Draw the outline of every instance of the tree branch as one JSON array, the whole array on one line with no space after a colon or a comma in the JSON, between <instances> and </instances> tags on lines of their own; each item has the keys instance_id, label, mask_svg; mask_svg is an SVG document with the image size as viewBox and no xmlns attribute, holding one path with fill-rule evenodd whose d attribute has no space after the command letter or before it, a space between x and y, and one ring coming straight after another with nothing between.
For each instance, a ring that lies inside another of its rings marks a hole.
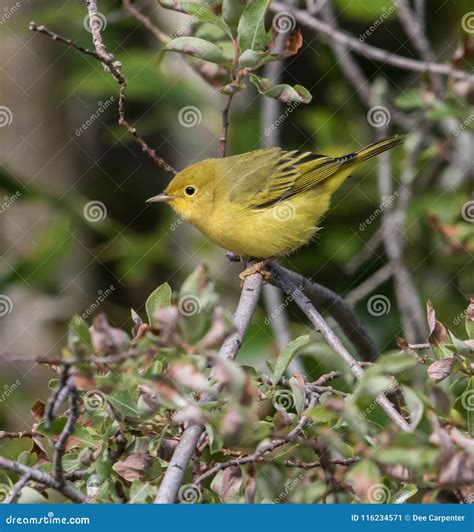
<instances>
[{"instance_id":1,"label":"tree branch","mask_svg":"<svg viewBox=\"0 0 474 532\"><path fill-rule=\"evenodd\" d=\"M417 60L397 55L386 50L367 44L352 36L342 31L335 30L331 25L326 23L319 19L308 14L308 11L299 9L292 9L291 12L300 24L309 28L325 34L333 40L347 46L350 49L359 54L383 63L392 65L402 69L418 72L431 72L464 80L474 83L474 76L463 71L453 68L449 65ZM270 11L277 12L289 12L288 6L280 2L272 2L269 7Z\"/></svg>"},{"instance_id":2,"label":"tree branch","mask_svg":"<svg viewBox=\"0 0 474 532\"><path fill-rule=\"evenodd\" d=\"M272 263L272 269L275 274L274 281L279 285L277 281L278 276L284 277L291 281L291 283L298 287L309 297L314 301L317 306L327 311L338 323L348 338L354 345L361 359L368 361L375 359L378 355L379 351L367 332L358 320L350 304L326 287L310 281L302 275L287 269L275 263Z\"/></svg>"},{"instance_id":3,"label":"tree branch","mask_svg":"<svg viewBox=\"0 0 474 532\"><path fill-rule=\"evenodd\" d=\"M30 479L49 487L60 493L73 502L80 503L87 503L87 497L79 491L73 486L66 482L59 482L51 475L29 466L1 457L0 458L0 469L3 469L15 472L23 476L28 475Z\"/></svg>"},{"instance_id":4,"label":"tree branch","mask_svg":"<svg viewBox=\"0 0 474 532\"><path fill-rule=\"evenodd\" d=\"M100 20L97 14L97 2L88 0L87 5L89 16L89 22L95 48L95 52L79 45L73 41L50 30L45 26L30 22L29 29L32 31L43 34L54 40L62 43L80 52L95 58L103 64L106 71L110 72L119 85L119 101L118 105L119 117L119 124L125 127L129 133L133 136L144 152L152 159L154 163L168 173L172 175L177 174L176 170L159 157L154 149L150 148L146 142L140 137L136 129L130 125L125 116L125 93L127 85L127 81L121 72L121 62L113 60L113 55L108 52L102 39L100 28Z\"/></svg>"},{"instance_id":5,"label":"tree branch","mask_svg":"<svg viewBox=\"0 0 474 532\"><path fill-rule=\"evenodd\" d=\"M271 263L268 268L278 286L293 299L300 308L308 317L316 329L324 338L330 347L345 361L356 378L361 379L364 373L362 368L359 364L346 349L338 337L333 332L311 302L286 273L276 266L275 263ZM390 418L398 427L407 432L413 432L409 425L405 420L395 409L385 395L379 394L376 398L377 402Z\"/></svg>"},{"instance_id":6,"label":"tree branch","mask_svg":"<svg viewBox=\"0 0 474 532\"><path fill-rule=\"evenodd\" d=\"M174 503L181 485L189 462L196 449L200 437L204 430L204 426L194 424L186 428L168 466L154 502L158 504ZM218 357L230 360L234 359L242 344L243 339L248 328L257 305L262 285L262 275L254 274L246 278L243 284L240 299L234 317L235 331L226 338L219 352Z\"/></svg>"}]
</instances>

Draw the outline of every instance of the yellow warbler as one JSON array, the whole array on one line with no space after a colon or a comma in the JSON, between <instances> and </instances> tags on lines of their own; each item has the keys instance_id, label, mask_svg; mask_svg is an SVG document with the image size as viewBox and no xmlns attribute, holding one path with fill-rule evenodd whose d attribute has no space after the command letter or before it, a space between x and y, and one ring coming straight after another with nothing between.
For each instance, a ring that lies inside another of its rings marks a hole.
<instances>
[{"instance_id":1,"label":"yellow warbler","mask_svg":"<svg viewBox=\"0 0 474 532\"><path fill-rule=\"evenodd\" d=\"M287 255L308 242L318 229L317 224L328 208L331 196L350 174L354 166L402 143L405 137L393 136L341 157L332 157L300 151L285 151L279 148L269 148L218 159L207 159L191 165L176 175L162 194L149 198L147 202L167 202L181 216L189 221L214 243L242 257L265 259Z\"/></svg>"}]
</instances>

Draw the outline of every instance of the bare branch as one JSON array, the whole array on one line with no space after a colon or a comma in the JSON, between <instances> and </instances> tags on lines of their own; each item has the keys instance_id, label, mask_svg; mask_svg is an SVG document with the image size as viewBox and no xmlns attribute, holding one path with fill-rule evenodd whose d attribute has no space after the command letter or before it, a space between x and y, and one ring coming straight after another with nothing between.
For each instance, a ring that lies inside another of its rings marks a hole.
<instances>
[{"instance_id":1,"label":"bare branch","mask_svg":"<svg viewBox=\"0 0 474 532\"><path fill-rule=\"evenodd\" d=\"M24 464L1 457L0 458L0 468L18 473L21 475L29 475L30 479L49 487L57 491L73 502L80 503L87 503L87 497L79 491L73 486L66 482L58 482L53 476L38 469L24 465Z\"/></svg>"},{"instance_id":2,"label":"bare branch","mask_svg":"<svg viewBox=\"0 0 474 532\"><path fill-rule=\"evenodd\" d=\"M346 349L338 337L333 332L319 313L305 295L285 272L278 268L275 268L275 263L270 263L269 269L277 285L281 287L284 292L291 296L300 308L308 317L318 332L324 337L326 341L341 358L345 361L356 378L361 379L364 373L362 368L359 364ZM402 416L397 412L385 395L381 394L376 396L376 400L389 417L398 427L407 432L411 432L412 429Z\"/></svg>"},{"instance_id":3,"label":"bare branch","mask_svg":"<svg viewBox=\"0 0 474 532\"><path fill-rule=\"evenodd\" d=\"M140 12L129 0L123 0L123 6L130 14L144 25L144 27L154 34L154 35L161 43L166 44L171 41L171 37L170 37L163 32L151 21L149 17Z\"/></svg>"},{"instance_id":4,"label":"bare branch","mask_svg":"<svg viewBox=\"0 0 474 532\"><path fill-rule=\"evenodd\" d=\"M419 14L415 13L409 4L406 0L397 0L394 5L398 8L399 17L407 35L420 55L423 60L430 63L434 62L435 58L428 40L425 33L424 25L420 23ZM436 93L439 97L443 94L444 90L442 79L431 72L430 73L431 80Z\"/></svg>"},{"instance_id":5,"label":"bare branch","mask_svg":"<svg viewBox=\"0 0 474 532\"><path fill-rule=\"evenodd\" d=\"M31 478L30 473L25 473L14 485L10 491L9 495L4 499L3 504L15 504L18 500L21 494L21 490L27 485Z\"/></svg>"},{"instance_id":6,"label":"bare branch","mask_svg":"<svg viewBox=\"0 0 474 532\"><path fill-rule=\"evenodd\" d=\"M417 60L397 55L386 50L367 44L352 36L344 32L336 30L330 25L315 17L310 16L306 10L296 9L290 9L296 20L302 25L322 33L353 50L359 54L377 61L395 66L402 69L418 72L431 72L446 76L451 76L457 79L461 79L474 83L474 75L469 74L460 70L454 68L449 65ZM289 7L280 2L271 2L269 9L274 12L278 12L289 11Z\"/></svg>"},{"instance_id":7,"label":"bare branch","mask_svg":"<svg viewBox=\"0 0 474 532\"><path fill-rule=\"evenodd\" d=\"M345 300L350 304L354 304L363 299L379 286L389 279L393 274L390 264L386 264L367 279L355 288L349 291L345 296Z\"/></svg>"},{"instance_id":8,"label":"bare branch","mask_svg":"<svg viewBox=\"0 0 474 532\"><path fill-rule=\"evenodd\" d=\"M204 430L203 425L190 425L184 432L169 464L154 502L158 504L174 503L176 498L189 462L195 451L201 435ZM246 278L243 284L240 299L234 317L235 330L224 342L217 357L233 360L240 349L244 336L249 326L259 299L262 285L262 275L254 274Z\"/></svg>"},{"instance_id":9,"label":"bare branch","mask_svg":"<svg viewBox=\"0 0 474 532\"><path fill-rule=\"evenodd\" d=\"M77 391L75 387L73 377L69 377L65 387L68 393L69 403L69 410L66 424L54 446L55 450L53 460L54 475L57 482L63 484L65 481L63 466L62 462L68 440L74 431L74 427L78 417L78 400Z\"/></svg>"},{"instance_id":10,"label":"bare branch","mask_svg":"<svg viewBox=\"0 0 474 532\"><path fill-rule=\"evenodd\" d=\"M121 63L113 60L113 55L107 52L106 48L101 36L100 29L100 20L97 14L97 2L88 2L88 6L91 32L93 36L93 41L95 48L95 52L81 46L73 41L50 30L43 25L39 25L30 21L29 30L46 35L55 41L60 42L83 53L95 58L103 64L105 69L110 72L119 85L119 101L118 105L119 113L119 124L125 127L128 131L135 139L142 149L153 161L158 166L168 173L174 175L178 172L162 159L158 156L155 150L149 147L147 143L140 137L136 129L129 124L125 117L125 92L127 85L127 81L121 72Z\"/></svg>"},{"instance_id":11,"label":"bare branch","mask_svg":"<svg viewBox=\"0 0 474 532\"><path fill-rule=\"evenodd\" d=\"M362 360L372 360L376 358L378 354L378 350L367 332L358 320L351 306L339 296L327 288L309 280L302 275L287 269L275 263L272 263L272 268L276 275L281 275L289 279L296 286L300 287L315 303L319 307L327 311L338 323L348 338L356 348L358 353Z\"/></svg>"}]
</instances>

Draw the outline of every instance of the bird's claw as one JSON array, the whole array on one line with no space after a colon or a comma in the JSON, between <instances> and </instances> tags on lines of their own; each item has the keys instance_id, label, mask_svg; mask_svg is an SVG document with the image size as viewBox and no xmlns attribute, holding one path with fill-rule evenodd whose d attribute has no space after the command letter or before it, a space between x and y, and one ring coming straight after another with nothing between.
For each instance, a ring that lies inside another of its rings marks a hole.
<instances>
[{"instance_id":1,"label":"bird's claw","mask_svg":"<svg viewBox=\"0 0 474 532\"><path fill-rule=\"evenodd\" d=\"M263 278L264 282L269 283L272 277L271 273L266 269L269 261L260 261L248 267L238 275L241 280L243 284L246 278L254 274L259 273Z\"/></svg>"}]
</instances>

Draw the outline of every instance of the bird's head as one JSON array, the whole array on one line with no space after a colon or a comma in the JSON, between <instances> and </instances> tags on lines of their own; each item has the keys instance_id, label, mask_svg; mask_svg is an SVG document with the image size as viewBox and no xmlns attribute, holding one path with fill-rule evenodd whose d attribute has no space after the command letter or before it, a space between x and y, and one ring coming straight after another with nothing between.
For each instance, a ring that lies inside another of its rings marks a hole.
<instances>
[{"instance_id":1,"label":"bird's head","mask_svg":"<svg viewBox=\"0 0 474 532\"><path fill-rule=\"evenodd\" d=\"M166 188L164 192L148 199L147 202L158 202L169 203L178 214L192 223L198 226L202 225L211 213L214 199L215 175L211 160L207 160L196 163L190 166L175 176Z\"/></svg>"}]
</instances>

